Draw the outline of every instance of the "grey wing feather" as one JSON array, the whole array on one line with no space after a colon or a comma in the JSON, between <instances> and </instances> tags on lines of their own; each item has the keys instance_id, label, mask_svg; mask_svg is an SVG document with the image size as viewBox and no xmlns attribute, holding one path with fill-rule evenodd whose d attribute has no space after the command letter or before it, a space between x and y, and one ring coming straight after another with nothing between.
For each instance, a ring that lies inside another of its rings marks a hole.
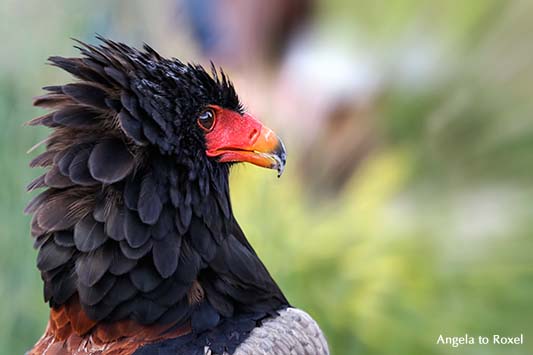
<instances>
[{"instance_id":1,"label":"grey wing feather","mask_svg":"<svg viewBox=\"0 0 533 355\"><path fill-rule=\"evenodd\" d=\"M294 308L289 308L280 311L278 317L266 320L261 327L255 328L250 335L235 351L233 355L330 355L328 345L324 335L315 321L304 311Z\"/></svg>"}]
</instances>

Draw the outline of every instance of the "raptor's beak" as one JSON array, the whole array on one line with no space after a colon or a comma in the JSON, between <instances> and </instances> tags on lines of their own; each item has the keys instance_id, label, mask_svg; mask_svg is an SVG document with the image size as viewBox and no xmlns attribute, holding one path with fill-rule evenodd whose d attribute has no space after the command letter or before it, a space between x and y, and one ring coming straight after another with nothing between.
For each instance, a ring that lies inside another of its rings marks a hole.
<instances>
[{"instance_id":1,"label":"raptor's beak","mask_svg":"<svg viewBox=\"0 0 533 355\"><path fill-rule=\"evenodd\" d=\"M215 123L211 131L206 133L207 155L213 157L218 157L219 162L248 162L263 167L278 170L278 178L283 172L286 160L286 153L284 145L281 139L269 128L265 126L251 115L247 113L241 114L231 110L221 108L216 106L212 106L216 115Z\"/></svg>"}]
</instances>

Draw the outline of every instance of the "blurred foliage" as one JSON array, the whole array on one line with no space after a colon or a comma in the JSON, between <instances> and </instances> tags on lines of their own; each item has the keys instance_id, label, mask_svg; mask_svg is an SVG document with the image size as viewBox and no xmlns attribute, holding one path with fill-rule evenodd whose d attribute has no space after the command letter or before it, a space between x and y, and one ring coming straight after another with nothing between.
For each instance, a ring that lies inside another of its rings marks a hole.
<instances>
[{"instance_id":1,"label":"blurred foliage","mask_svg":"<svg viewBox=\"0 0 533 355\"><path fill-rule=\"evenodd\" d=\"M340 28L345 35L355 33L380 64L384 77L378 102L378 129L383 141L379 149L363 164L337 199L324 201L305 193L291 154L286 174L278 182L272 173L252 167L236 167L232 175L233 206L242 227L294 306L305 309L318 321L328 337L333 354L522 354L533 353L533 268L531 232L533 228L531 163L533 159L533 103L531 96L533 77L533 46L529 38L533 8L532 2L470 1L431 2L410 0L386 2L336 0L319 2L318 23L326 32ZM0 8L0 32L4 41L0 55L0 277L0 354L22 354L43 332L48 311L44 304L29 233L29 218L21 214L28 197L23 188L37 172L29 170L24 152L46 134L44 130L24 128L23 123L39 113L29 104L41 86L64 81L67 76L42 64L50 54L73 55L69 36L90 40L93 32L120 34L119 38L137 44L143 41L165 42L152 26L165 11L166 1L158 10L140 1L94 2L67 1L45 2L4 0ZM456 350L436 343L438 335L457 336L464 335L525 335L524 346L463 346ZM409 52L420 43L428 50L419 54L430 61L429 76L409 76ZM124 11L130 13L129 22L119 15Z\"/></svg>"}]
</instances>

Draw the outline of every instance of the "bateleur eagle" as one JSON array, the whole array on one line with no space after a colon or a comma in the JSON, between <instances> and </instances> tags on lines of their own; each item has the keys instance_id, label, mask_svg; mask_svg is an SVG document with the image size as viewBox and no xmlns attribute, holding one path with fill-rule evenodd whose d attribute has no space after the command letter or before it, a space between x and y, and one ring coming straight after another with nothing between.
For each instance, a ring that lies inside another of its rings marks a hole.
<instances>
[{"instance_id":1,"label":"bateleur eagle","mask_svg":"<svg viewBox=\"0 0 533 355\"><path fill-rule=\"evenodd\" d=\"M44 300L50 304L50 317L45 333L28 354L71 354L135 355L158 354L328 354L327 344L317 325L306 313L291 306L250 245L232 213L228 182L231 164L246 162L283 172L286 156L284 145L276 134L244 110L228 77L213 66L210 74L200 66L162 57L146 44L141 50L99 37L100 46L78 42L81 58L49 57L50 63L68 72L78 79L75 83L45 87L46 94L35 99L34 105L50 109L50 113L34 119L28 124L49 126L53 132L42 142L47 149L31 161L31 167L46 167L46 172L30 183L27 190L45 189L27 205L26 212L33 215L31 231L38 254L37 265L44 282Z\"/></svg>"}]
</instances>

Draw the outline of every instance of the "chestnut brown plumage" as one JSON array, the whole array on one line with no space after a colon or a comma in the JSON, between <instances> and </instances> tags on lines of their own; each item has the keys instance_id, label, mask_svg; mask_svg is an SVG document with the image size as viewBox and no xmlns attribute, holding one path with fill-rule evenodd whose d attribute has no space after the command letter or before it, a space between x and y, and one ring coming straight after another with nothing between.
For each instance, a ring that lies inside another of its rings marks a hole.
<instances>
[{"instance_id":1,"label":"chestnut brown plumage","mask_svg":"<svg viewBox=\"0 0 533 355\"><path fill-rule=\"evenodd\" d=\"M214 353L233 352L255 327L290 305L250 245L233 216L229 196L228 177L230 165L243 160L282 171L285 161L284 145L273 133L244 111L231 84L223 72L212 69L211 76L200 66L163 58L147 45L140 51L100 37L102 44L97 46L78 42L82 58L49 57L50 63L70 73L79 80L70 84L44 87L46 94L35 99L34 104L54 111L30 121L30 125L42 125L52 128L52 133L43 143L46 149L29 164L47 168L47 172L30 183L27 190L46 188L29 203L25 211L33 215L32 232L38 252L37 265L44 282L44 297L52 309L47 332L30 353L37 354L124 354L173 353L194 354L208 344ZM145 346L158 341L158 349Z\"/></svg>"}]
</instances>

